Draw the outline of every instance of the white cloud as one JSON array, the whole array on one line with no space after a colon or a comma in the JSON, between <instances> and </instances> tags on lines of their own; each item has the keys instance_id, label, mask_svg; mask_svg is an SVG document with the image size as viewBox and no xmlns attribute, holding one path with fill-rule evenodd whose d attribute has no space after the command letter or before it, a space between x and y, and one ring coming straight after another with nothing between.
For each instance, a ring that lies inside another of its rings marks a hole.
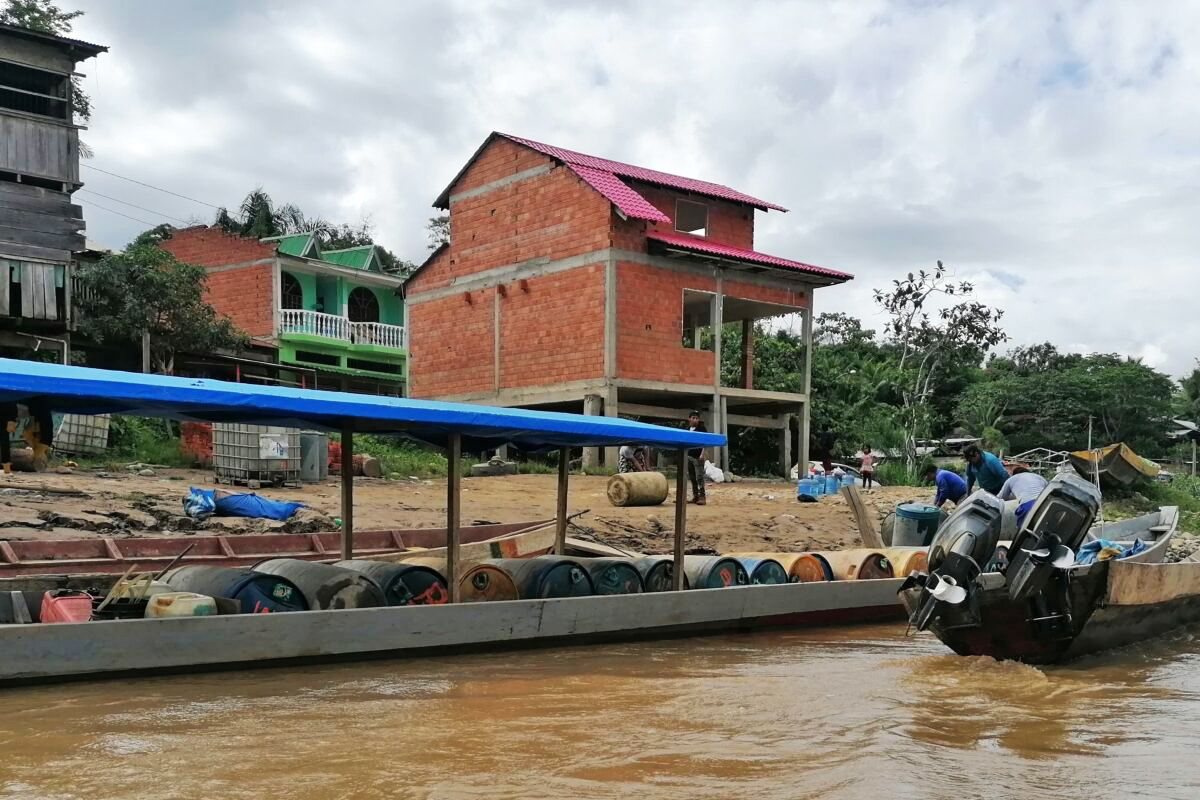
<instances>
[{"instance_id":1,"label":"white cloud","mask_svg":"<svg viewBox=\"0 0 1200 800\"><path fill-rule=\"evenodd\" d=\"M844 310L878 327L869 291L897 274L942 259L1006 312L1005 324L1016 345L1043 341L1139 356L1177 375L1190 368L1200 348L1199 281L1193 262L1199 249L1200 107L1192 98L1200 73L1200 49L1193 47L1200 6L1104 2L924 3L879 1L735 4L712 2L405 2L172 3L86 1L75 35L109 45L112 51L83 66L96 105L90 141L97 166L213 203L233 205L256 184L311 213L352 222L369 215L383 243L405 258L421 259L430 202L490 130L497 129L651 167L721 182L789 207L793 212L758 216L759 249L856 273L855 282L817 293L818 311ZM211 219L212 209L84 170L90 188L177 217ZM82 194L91 238L121 245L141 225L98 209ZM141 219L151 215L106 203Z\"/></svg>"}]
</instances>

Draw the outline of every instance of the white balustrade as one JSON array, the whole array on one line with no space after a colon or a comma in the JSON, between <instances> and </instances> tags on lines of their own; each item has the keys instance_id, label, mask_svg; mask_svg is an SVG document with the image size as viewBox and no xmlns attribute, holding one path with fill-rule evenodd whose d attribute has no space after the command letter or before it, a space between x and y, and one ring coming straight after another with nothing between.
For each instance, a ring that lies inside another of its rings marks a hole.
<instances>
[{"instance_id":1,"label":"white balustrade","mask_svg":"<svg viewBox=\"0 0 1200 800\"><path fill-rule=\"evenodd\" d=\"M351 322L345 317L301 309L281 309L279 313L279 334L304 334L354 343L401 349L405 347L405 329L401 326L372 322Z\"/></svg>"}]
</instances>

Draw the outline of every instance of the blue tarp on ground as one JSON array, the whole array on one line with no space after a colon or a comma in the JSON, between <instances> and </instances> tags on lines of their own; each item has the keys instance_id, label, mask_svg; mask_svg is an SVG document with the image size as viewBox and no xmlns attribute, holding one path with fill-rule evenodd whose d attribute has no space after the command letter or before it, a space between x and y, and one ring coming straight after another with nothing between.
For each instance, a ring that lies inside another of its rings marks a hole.
<instances>
[{"instance_id":1,"label":"blue tarp on ground","mask_svg":"<svg viewBox=\"0 0 1200 800\"><path fill-rule=\"evenodd\" d=\"M215 490L208 490L189 488L189 493L184 502L185 513L190 517L202 519L211 516L228 516L287 520L300 508L304 507L303 503L274 501L251 493L223 493L218 497Z\"/></svg>"},{"instance_id":2,"label":"blue tarp on ground","mask_svg":"<svg viewBox=\"0 0 1200 800\"><path fill-rule=\"evenodd\" d=\"M718 434L698 433L612 418L376 396L124 372L0 358L0 402L24 402L32 398L47 398L54 411L85 414L114 413L213 422L237 422L339 431L349 421L356 432L400 435L443 446L452 432L462 434L464 450L482 450L510 442L525 450L542 450L566 446L615 446L623 444L645 445L668 449L723 446L726 438Z\"/></svg>"}]
</instances>

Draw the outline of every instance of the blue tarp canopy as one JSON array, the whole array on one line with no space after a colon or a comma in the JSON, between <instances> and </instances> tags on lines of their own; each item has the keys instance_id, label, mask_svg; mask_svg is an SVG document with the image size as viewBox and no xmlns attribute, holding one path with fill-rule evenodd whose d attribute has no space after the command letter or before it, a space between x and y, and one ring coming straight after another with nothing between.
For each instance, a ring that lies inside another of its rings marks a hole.
<instances>
[{"instance_id":1,"label":"blue tarp canopy","mask_svg":"<svg viewBox=\"0 0 1200 800\"><path fill-rule=\"evenodd\" d=\"M301 389L115 371L0 358L0 402L46 401L55 412L86 414L114 413L211 422L234 422L340 431L346 422L357 432L401 435L441 446L452 432L462 434L464 450L486 449L510 442L527 451L566 446L646 445L668 449L723 446L726 437L612 418Z\"/></svg>"}]
</instances>

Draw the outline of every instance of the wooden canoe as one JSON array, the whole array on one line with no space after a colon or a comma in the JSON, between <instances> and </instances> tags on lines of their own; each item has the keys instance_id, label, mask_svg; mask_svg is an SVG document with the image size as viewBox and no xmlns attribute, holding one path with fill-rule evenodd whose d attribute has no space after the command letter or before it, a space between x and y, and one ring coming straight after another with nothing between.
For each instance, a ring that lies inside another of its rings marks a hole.
<instances>
[{"instance_id":1,"label":"wooden canoe","mask_svg":"<svg viewBox=\"0 0 1200 800\"><path fill-rule=\"evenodd\" d=\"M903 611L896 597L901 579L885 579L764 585L635 594L264 614L247 614L74 623L0 625L0 685L37 683L89 677L275 666L526 647L667 638L681 636L903 619ZM13 583L53 582L56 575L0 580L0 592Z\"/></svg>"},{"instance_id":2,"label":"wooden canoe","mask_svg":"<svg viewBox=\"0 0 1200 800\"><path fill-rule=\"evenodd\" d=\"M0 541L0 577L47 574L86 574L122 573L132 565L137 571L160 570L189 546L193 547L178 565L244 566L272 558L290 558L313 561L334 561L340 559L340 532L305 534L268 534L201 536L145 537L118 539L107 538L49 541ZM554 542L553 520L539 520L511 523L467 526L460 528L462 559L479 560L496 557L528 557L549 552ZM354 550L355 558L392 560L405 553L444 557L445 528L355 531Z\"/></svg>"},{"instance_id":3,"label":"wooden canoe","mask_svg":"<svg viewBox=\"0 0 1200 800\"><path fill-rule=\"evenodd\" d=\"M1125 444L1119 443L1093 450L1076 451L1069 454L1070 463L1084 479L1093 480L1097 473L1102 486L1128 486L1139 478L1154 480L1159 473L1159 467L1143 459Z\"/></svg>"},{"instance_id":4,"label":"wooden canoe","mask_svg":"<svg viewBox=\"0 0 1200 800\"><path fill-rule=\"evenodd\" d=\"M1015 603L1009 597L1003 574L990 573L980 576L979 611L978 622L953 617L935 619L929 629L958 655L979 655L1034 664L1052 664L1151 638L1175 628L1200 621L1200 563L1162 564L1178 519L1178 508L1164 507L1157 513L1127 521L1125 531L1152 543L1147 550L1127 558L1071 567L1058 573L1048 588L1031 599ZM922 598L920 588L902 590L900 598L911 615ZM1105 538L1115 539L1112 528L1105 527Z\"/></svg>"}]
</instances>

